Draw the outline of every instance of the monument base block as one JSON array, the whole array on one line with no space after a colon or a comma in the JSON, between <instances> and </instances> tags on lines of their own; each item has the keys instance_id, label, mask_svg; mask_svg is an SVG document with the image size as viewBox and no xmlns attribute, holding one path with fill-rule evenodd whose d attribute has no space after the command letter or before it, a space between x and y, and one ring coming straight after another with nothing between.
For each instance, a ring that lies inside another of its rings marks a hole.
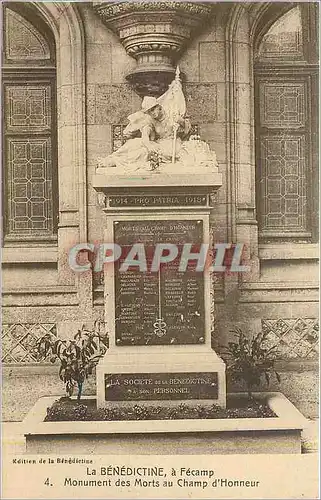
<instances>
[{"instance_id":1,"label":"monument base block","mask_svg":"<svg viewBox=\"0 0 321 500\"><path fill-rule=\"evenodd\" d=\"M198 252L204 247L210 250L213 244L212 231L210 221L215 193L223 183L217 166L204 166L201 160L189 169L181 169L179 163L163 165L157 172L150 171L124 172L98 171L93 183L107 218L103 241L115 243L121 250L120 258L112 265L104 265L104 289L106 329L110 337L110 348L97 367L97 406L110 408L122 406L127 409L136 405L166 407L181 404L226 407L225 364L211 348L212 314L214 307L211 293L213 285L210 267L206 262L198 267ZM138 264L136 255L145 262L147 266ZM157 257L161 248L161 259Z\"/></svg>"},{"instance_id":2,"label":"monument base block","mask_svg":"<svg viewBox=\"0 0 321 500\"><path fill-rule=\"evenodd\" d=\"M100 362L97 367L96 375L97 379L97 407L108 407L136 405L174 406L182 403L190 405L200 404L206 406L215 404L221 407L226 407L225 364L217 354L206 346L197 346L197 348L190 346L172 346L166 349L162 346L152 348L148 347L141 347L140 352L133 348L111 349Z\"/></svg>"}]
</instances>

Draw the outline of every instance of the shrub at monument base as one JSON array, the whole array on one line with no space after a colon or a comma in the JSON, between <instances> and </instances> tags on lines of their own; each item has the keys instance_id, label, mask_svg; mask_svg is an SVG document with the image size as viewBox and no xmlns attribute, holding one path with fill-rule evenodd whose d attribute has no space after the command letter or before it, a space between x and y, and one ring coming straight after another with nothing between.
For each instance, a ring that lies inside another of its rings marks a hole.
<instances>
[{"instance_id":1,"label":"shrub at monument base","mask_svg":"<svg viewBox=\"0 0 321 500\"><path fill-rule=\"evenodd\" d=\"M35 354L38 360L41 361L48 359L54 364L57 360L60 362L59 377L64 383L67 396L72 396L77 385L77 399L81 400L82 391L84 382L92 373L101 358L105 353L108 347L108 339L107 335L101 333L101 325L96 320L92 331L88 330L83 326L74 336L72 340L58 338L49 332L40 338L35 348Z\"/></svg>"},{"instance_id":2,"label":"shrub at monument base","mask_svg":"<svg viewBox=\"0 0 321 500\"><path fill-rule=\"evenodd\" d=\"M228 346L222 346L222 355L227 366L227 377L236 382L244 382L248 395L250 401L253 397L252 392L254 387L260 387L263 376L269 386L271 376L274 375L280 384L280 376L275 369L275 352L276 346L267 346L266 341L267 333L260 332L249 339L238 327L233 332L236 338L236 342L228 342Z\"/></svg>"}]
</instances>

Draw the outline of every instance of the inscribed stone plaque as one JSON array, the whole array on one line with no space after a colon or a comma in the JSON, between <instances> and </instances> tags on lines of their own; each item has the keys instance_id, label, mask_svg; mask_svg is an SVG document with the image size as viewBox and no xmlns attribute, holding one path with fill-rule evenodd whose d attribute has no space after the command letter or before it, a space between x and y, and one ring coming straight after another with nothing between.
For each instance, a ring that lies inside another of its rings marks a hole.
<instances>
[{"instance_id":1,"label":"inscribed stone plaque","mask_svg":"<svg viewBox=\"0 0 321 500\"><path fill-rule=\"evenodd\" d=\"M106 401L132 401L155 400L189 400L193 399L208 400L214 400L218 398L218 376L217 372L202 372L192 373L188 372L186 373L143 373L109 374L105 374L105 397Z\"/></svg>"},{"instance_id":2,"label":"inscribed stone plaque","mask_svg":"<svg viewBox=\"0 0 321 500\"><path fill-rule=\"evenodd\" d=\"M149 345L192 344L204 343L205 328L204 321L204 282L203 273L195 270L196 261L189 261L186 271L182 272L178 270L182 250L184 243L192 243L191 252L197 252L203 239L203 225L201 220L162 220L154 221L147 220L143 221L127 221L114 223L114 242L121 246L122 252L121 258L114 263L115 277L115 329L116 345ZM150 268L157 243L171 243L177 245L178 251L177 258L173 261L162 265L159 271L153 273ZM140 271L137 266L132 266L125 273L119 270L134 243L143 243L146 257L147 271Z\"/></svg>"},{"instance_id":3,"label":"inscribed stone plaque","mask_svg":"<svg viewBox=\"0 0 321 500\"><path fill-rule=\"evenodd\" d=\"M166 196L160 195L151 195L123 196L125 195L111 196L109 198L109 207L134 207L155 206L153 207L161 206L206 206L207 202L207 198L206 195L198 194L191 194L187 195L170 195Z\"/></svg>"}]
</instances>

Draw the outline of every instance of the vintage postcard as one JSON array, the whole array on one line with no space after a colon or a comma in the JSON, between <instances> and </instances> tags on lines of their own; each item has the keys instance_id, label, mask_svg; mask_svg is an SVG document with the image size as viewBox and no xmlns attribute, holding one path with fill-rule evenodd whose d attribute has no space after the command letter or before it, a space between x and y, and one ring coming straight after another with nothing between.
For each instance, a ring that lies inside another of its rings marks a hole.
<instances>
[{"instance_id":1,"label":"vintage postcard","mask_svg":"<svg viewBox=\"0 0 321 500\"><path fill-rule=\"evenodd\" d=\"M2 2L2 270L2 498L49 498L284 499L318 498L319 247L318 175L319 111L319 2L105 0L84 2L18 1Z\"/></svg>"}]
</instances>

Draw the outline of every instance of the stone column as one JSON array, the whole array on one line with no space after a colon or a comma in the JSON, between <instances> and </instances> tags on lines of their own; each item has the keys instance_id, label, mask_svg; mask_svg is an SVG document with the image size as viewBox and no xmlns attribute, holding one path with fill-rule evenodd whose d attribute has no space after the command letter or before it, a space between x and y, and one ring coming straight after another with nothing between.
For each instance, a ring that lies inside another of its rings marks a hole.
<instances>
[{"instance_id":1,"label":"stone column","mask_svg":"<svg viewBox=\"0 0 321 500\"><path fill-rule=\"evenodd\" d=\"M254 89L252 59L252 48L250 36L250 29L248 19L248 13L244 6L237 6L238 12L235 23L232 23L228 31L228 51L229 59L228 76L230 100L230 162L231 174L234 178L232 185L234 189L231 195L235 202L235 213L231 222L231 236L233 240L241 242L245 245L243 257L250 269L249 273L239 273L238 281L257 281L259 274L258 243L258 233L256 216L255 183L255 146L254 123Z\"/></svg>"}]
</instances>

